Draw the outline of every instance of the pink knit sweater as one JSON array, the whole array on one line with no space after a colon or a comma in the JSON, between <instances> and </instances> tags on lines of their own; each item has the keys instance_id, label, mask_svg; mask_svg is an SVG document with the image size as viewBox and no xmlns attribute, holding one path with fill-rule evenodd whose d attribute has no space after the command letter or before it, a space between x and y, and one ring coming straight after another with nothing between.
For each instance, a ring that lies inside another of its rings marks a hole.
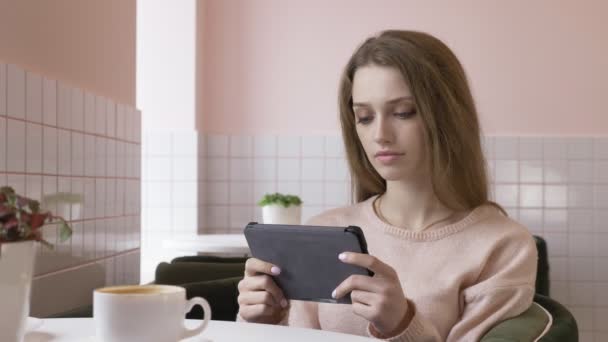
<instances>
[{"instance_id":1,"label":"pink knit sweater","mask_svg":"<svg viewBox=\"0 0 608 342\"><path fill-rule=\"evenodd\" d=\"M369 253L394 268L398 274L406 296L414 305L414 316L408 328L397 336L383 338L393 341L477 341L496 323L519 314L530 306L534 295L537 260L537 252L533 238L526 228L501 214L495 207L488 205L480 206L459 222L421 232L412 232L386 224L376 216L372 206L375 197L349 207L330 210L310 219L307 225L340 226L357 225L363 229L367 242ZM381 338L370 331L368 322L353 313L350 305L295 301L291 301L290 312L283 324Z\"/></svg>"}]
</instances>

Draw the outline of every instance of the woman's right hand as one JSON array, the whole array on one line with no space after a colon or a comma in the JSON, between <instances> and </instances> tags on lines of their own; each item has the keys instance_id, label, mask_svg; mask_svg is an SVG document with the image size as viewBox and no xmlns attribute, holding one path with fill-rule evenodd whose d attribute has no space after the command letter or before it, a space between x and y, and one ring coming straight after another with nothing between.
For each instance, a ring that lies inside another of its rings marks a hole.
<instances>
[{"instance_id":1,"label":"woman's right hand","mask_svg":"<svg viewBox=\"0 0 608 342\"><path fill-rule=\"evenodd\" d=\"M250 258L246 261L244 279L239 282L238 286L239 294L238 298L239 308L239 315L248 322L257 323L277 324L284 318L288 311L289 303L285 298L281 290L274 281L271 276L280 274L280 268L272 264L254 258Z\"/></svg>"}]
</instances>

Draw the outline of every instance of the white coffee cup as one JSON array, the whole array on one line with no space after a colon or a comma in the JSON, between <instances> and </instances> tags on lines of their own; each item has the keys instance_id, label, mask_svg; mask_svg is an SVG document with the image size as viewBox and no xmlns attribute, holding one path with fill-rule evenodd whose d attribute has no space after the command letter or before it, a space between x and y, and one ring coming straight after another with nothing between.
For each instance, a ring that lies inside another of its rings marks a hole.
<instances>
[{"instance_id":1,"label":"white coffee cup","mask_svg":"<svg viewBox=\"0 0 608 342\"><path fill-rule=\"evenodd\" d=\"M161 285L134 285L132 286L118 286L95 289L94 294L94 319L97 339L104 342L135 342L139 341L152 342L173 342L200 334L207 326L211 316L211 308L205 299L196 296L187 301L185 289L177 286ZM189 330L185 326L185 315L196 305L200 305L204 312L204 319L198 327Z\"/></svg>"}]
</instances>

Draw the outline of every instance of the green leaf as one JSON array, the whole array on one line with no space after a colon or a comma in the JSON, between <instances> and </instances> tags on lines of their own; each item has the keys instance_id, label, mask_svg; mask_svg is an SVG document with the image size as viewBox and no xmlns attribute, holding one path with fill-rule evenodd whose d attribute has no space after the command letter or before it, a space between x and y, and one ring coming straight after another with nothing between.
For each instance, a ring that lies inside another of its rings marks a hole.
<instances>
[{"instance_id":1,"label":"green leaf","mask_svg":"<svg viewBox=\"0 0 608 342\"><path fill-rule=\"evenodd\" d=\"M286 208L292 205L296 206L302 204L301 200L298 196L292 195L286 195L279 193L275 193L273 194L265 194L264 196L258 203L259 206L280 205Z\"/></svg>"},{"instance_id":2,"label":"green leaf","mask_svg":"<svg viewBox=\"0 0 608 342\"><path fill-rule=\"evenodd\" d=\"M62 222L60 225L60 242L63 242L67 240L71 237L72 233L72 229L69 226L66 221L62 220Z\"/></svg>"}]
</instances>

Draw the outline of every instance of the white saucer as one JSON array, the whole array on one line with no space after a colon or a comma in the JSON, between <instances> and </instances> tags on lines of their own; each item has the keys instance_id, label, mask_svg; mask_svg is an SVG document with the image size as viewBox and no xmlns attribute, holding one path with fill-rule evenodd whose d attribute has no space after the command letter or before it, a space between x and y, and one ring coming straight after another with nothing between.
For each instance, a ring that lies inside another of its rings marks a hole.
<instances>
[{"instance_id":1,"label":"white saucer","mask_svg":"<svg viewBox=\"0 0 608 342\"><path fill-rule=\"evenodd\" d=\"M33 317L28 317L26 323L26 327L25 329L27 332L35 330L39 328L43 325L44 321L41 319Z\"/></svg>"}]
</instances>

